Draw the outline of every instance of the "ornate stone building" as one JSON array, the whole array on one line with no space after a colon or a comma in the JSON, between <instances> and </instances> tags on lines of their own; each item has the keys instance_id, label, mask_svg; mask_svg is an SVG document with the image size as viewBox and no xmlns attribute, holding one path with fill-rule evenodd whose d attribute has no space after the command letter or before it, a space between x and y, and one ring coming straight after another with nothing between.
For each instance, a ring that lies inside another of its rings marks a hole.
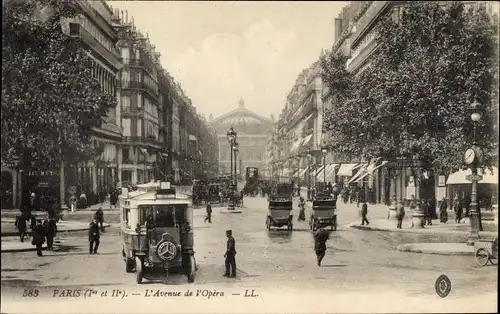
<instances>
[{"instance_id":1,"label":"ornate stone building","mask_svg":"<svg viewBox=\"0 0 500 314\"><path fill-rule=\"evenodd\" d=\"M265 169L266 163L266 144L269 137L272 133L273 124L272 120L255 113L245 107L242 98L239 103L239 107L211 121L210 124L216 131L218 136L219 154L219 173L230 173L230 149L227 137L227 133L232 126L237 134L237 141L239 144L239 152L237 155L237 173L243 175L246 167L257 167L261 171Z\"/></svg>"}]
</instances>

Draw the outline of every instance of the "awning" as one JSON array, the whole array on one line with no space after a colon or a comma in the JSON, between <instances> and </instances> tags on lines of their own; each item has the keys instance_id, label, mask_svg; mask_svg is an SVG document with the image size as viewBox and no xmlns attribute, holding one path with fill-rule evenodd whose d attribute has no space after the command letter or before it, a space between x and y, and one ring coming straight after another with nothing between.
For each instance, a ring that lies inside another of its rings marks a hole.
<instances>
[{"instance_id":1,"label":"awning","mask_svg":"<svg viewBox=\"0 0 500 314\"><path fill-rule=\"evenodd\" d=\"M466 177L467 175L471 175L471 169L461 170L454 173L449 176L446 185L461 184L471 184L471 181L467 180ZM498 169L495 167L493 167L493 172L487 169L486 169L484 174L478 169L478 174L483 176L483 179L477 182L483 184L498 184Z\"/></svg>"},{"instance_id":2,"label":"awning","mask_svg":"<svg viewBox=\"0 0 500 314\"><path fill-rule=\"evenodd\" d=\"M315 175L316 177L319 176L320 172L321 174L322 172L325 167L326 166L320 166L317 170Z\"/></svg>"},{"instance_id":3,"label":"awning","mask_svg":"<svg viewBox=\"0 0 500 314\"><path fill-rule=\"evenodd\" d=\"M328 178L332 176L335 171L335 170L338 165L339 164L331 164L329 165L328 165L325 171L326 171L326 177Z\"/></svg>"},{"instance_id":4,"label":"awning","mask_svg":"<svg viewBox=\"0 0 500 314\"><path fill-rule=\"evenodd\" d=\"M320 178L322 181L324 174L326 178L327 177L328 177L330 172L330 176L332 172L338 164L329 164L325 166L320 168L316 174L316 177Z\"/></svg>"},{"instance_id":5,"label":"awning","mask_svg":"<svg viewBox=\"0 0 500 314\"><path fill-rule=\"evenodd\" d=\"M298 150L300 146L303 141L302 137L301 139L296 140L292 145L292 146L290 150L290 154L292 154Z\"/></svg>"},{"instance_id":6,"label":"awning","mask_svg":"<svg viewBox=\"0 0 500 314\"><path fill-rule=\"evenodd\" d=\"M310 134L306 136L301 144L302 146L306 145L311 141L313 134Z\"/></svg>"},{"instance_id":7,"label":"awning","mask_svg":"<svg viewBox=\"0 0 500 314\"><path fill-rule=\"evenodd\" d=\"M352 176L352 171L364 165L362 164L342 164L340 167L338 172L337 173L338 176L344 176L348 177Z\"/></svg>"},{"instance_id":8,"label":"awning","mask_svg":"<svg viewBox=\"0 0 500 314\"><path fill-rule=\"evenodd\" d=\"M297 173L300 172L296 169L294 169L293 171L292 169L292 173L291 177L293 177L297 176Z\"/></svg>"},{"instance_id":9,"label":"awning","mask_svg":"<svg viewBox=\"0 0 500 314\"><path fill-rule=\"evenodd\" d=\"M140 150L144 155L148 155L148 152L146 148L140 148Z\"/></svg>"},{"instance_id":10,"label":"awning","mask_svg":"<svg viewBox=\"0 0 500 314\"><path fill-rule=\"evenodd\" d=\"M195 136L191 134L189 134L189 141L197 141L197 140L196 136Z\"/></svg>"},{"instance_id":11,"label":"awning","mask_svg":"<svg viewBox=\"0 0 500 314\"><path fill-rule=\"evenodd\" d=\"M310 167L309 166L304 169L300 171L299 175L300 177L304 176L304 175L306 172Z\"/></svg>"},{"instance_id":12,"label":"awning","mask_svg":"<svg viewBox=\"0 0 500 314\"><path fill-rule=\"evenodd\" d=\"M374 171L378 169L388 163L388 161L382 161L379 165L371 164L367 165L365 164L363 168L358 171L349 181L348 183L359 182L364 179L367 175L373 176Z\"/></svg>"}]
</instances>

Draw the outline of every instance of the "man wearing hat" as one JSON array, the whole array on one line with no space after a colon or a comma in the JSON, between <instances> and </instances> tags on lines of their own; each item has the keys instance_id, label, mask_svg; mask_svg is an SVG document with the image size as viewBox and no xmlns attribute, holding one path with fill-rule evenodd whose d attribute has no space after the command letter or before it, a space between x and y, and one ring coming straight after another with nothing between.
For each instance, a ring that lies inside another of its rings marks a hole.
<instances>
[{"instance_id":1,"label":"man wearing hat","mask_svg":"<svg viewBox=\"0 0 500 314\"><path fill-rule=\"evenodd\" d=\"M225 272L224 276L229 277L236 277L236 264L235 257L236 253L235 246L235 240L232 235L232 230L227 230L226 233L227 239L228 237L227 244L227 249L225 255L224 253L225 261Z\"/></svg>"},{"instance_id":2,"label":"man wearing hat","mask_svg":"<svg viewBox=\"0 0 500 314\"><path fill-rule=\"evenodd\" d=\"M207 222L207 220L210 224L211 222L211 218L212 210L211 203L212 202L208 201L206 207L206 219L205 217L204 222Z\"/></svg>"},{"instance_id":3,"label":"man wearing hat","mask_svg":"<svg viewBox=\"0 0 500 314\"><path fill-rule=\"evenodd\" d=\"M321 266L322 259L324 258L326 252L327 246L326 248L326 243L329 238L329 232L323 228L319 228L314 235L315 245L315 251L317 258L317 266Z\"/></svg>"}]
</instances>

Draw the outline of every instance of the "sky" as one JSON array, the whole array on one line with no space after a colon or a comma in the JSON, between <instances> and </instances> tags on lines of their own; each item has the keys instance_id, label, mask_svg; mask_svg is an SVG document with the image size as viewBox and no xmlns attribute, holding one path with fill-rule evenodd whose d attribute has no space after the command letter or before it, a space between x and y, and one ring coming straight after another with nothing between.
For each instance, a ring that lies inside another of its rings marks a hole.
<instances>
[{"instance_id":1,"label":"sky","mask_svg":"<svg viewBox=\"0 0 500 314\"><path fill-rule=\"evenodd\" d=\"M243 98L246 108L268 118L273 114L277 118L284 107L286 98L300 72L318 59L322 49L332 48L334 35L334 20L347 2L245 2L139 1L106 1L113 7L128 12L129 20L133 16L136 27L144 33L148 33L151 42L161 54L161 61L164 68L179 82L197 110L208 118L211 113L215 118L237 108L239 100Z\"/></svg>"}]
</instances>

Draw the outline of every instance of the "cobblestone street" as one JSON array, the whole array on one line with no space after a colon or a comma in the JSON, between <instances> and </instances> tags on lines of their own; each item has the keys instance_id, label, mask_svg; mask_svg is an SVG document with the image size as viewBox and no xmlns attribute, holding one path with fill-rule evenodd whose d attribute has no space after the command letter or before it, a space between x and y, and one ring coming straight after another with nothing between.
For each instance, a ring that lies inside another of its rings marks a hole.
<instances>
[{"instance_id":1,"label":"cobblestone street","mask_svg":"<svg viewBox=\"0 0 500 314\"><path fill-rule=\"evenodd\" d=\"M303 293L316 292L320 301L322 293L329 293L333 296L350 298L361 294L372 295L376 291L403 298L446 302L446 306L473 297L485 298L483 305L487 308L496 304L496 267L478 267L472 256L448 256L417 254L397 251L396 246L402 243L414 242L416 236L410 233L392 233L357 230L346 226L358 219L358 213L355 205L341 203L338 214L340 225L327 244L328 250L322 267L316 266L311 233L306 223L295 222L294 231L276 230L267 231L265 227L266 201L261 198L246 198L243 214L222 214L215 208L212 225L203 223L204 209L195 209L195 249L199 270L194 284L187 284L185 276L173 275L168 279L168 284L158 283L136 285L134 274L127 274L120 252L118 230L113 227L102 236L99 255L88 255L86 237L73 235L60 239L62 244L57 251L47 253L39 259L34 252L2 254L2 289L3 303L7 305L20 299L25 287L39 287L41 298L33 304L52 297L54 290L83 288L104 289L126 289L130 293L147 289L179 290L213 289L226 292L249 289L253 289L266 300L277 291L299 291ZM223 278L224 233L225 229L232 229L237 242L238 279ZM440 274L447 274L453 285L452 292L445 301L440 301L434 290L434 282ZM418 235L418 240L428 237L437 242L452 241L450 237ZM381 208L370 212L372 219L382 219L387 213ZM276 303L284 302L276 295ZM327 308L320 305L318 312ZM311 298L306 302L312 302L317 298ZM293 204L296 212L297 204Z\"/></svg>"}]
</instances>

